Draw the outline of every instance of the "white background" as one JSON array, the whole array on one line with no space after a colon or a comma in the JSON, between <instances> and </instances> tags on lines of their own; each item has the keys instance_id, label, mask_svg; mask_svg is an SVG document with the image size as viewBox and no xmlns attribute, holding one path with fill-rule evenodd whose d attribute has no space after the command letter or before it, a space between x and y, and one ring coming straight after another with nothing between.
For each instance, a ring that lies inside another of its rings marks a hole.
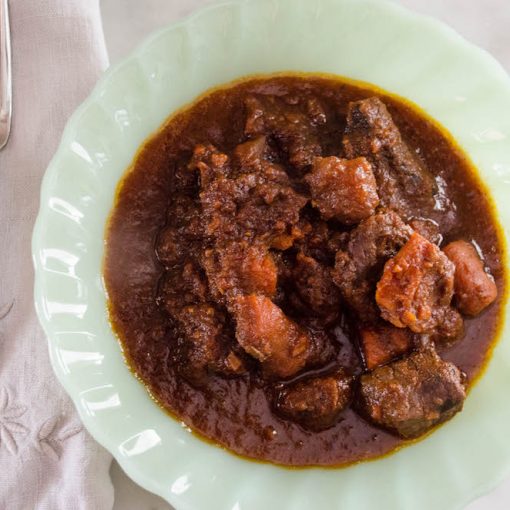
<instances>
[{"instance_id":1,"label":"white background","mask_svg":"<svg viewBox=\"0 0 510 510\"><path fill-rule=\"evenodd\" d=\"M488 50L510 71L510 0L393 0L412 9L435 17L446 22L469 40ZM115 63L129 52L147 35L155 29L171 23L212 0L101 0L102 4L105 34L111 62ZM138 487L123 474L118 465L114 464L111 471L116 493L114 510L171 510L170 506L162 500ZM510 479L491 494L482 498L468 506L467 510L510 510Z\"/></svg>"}]
</instances>

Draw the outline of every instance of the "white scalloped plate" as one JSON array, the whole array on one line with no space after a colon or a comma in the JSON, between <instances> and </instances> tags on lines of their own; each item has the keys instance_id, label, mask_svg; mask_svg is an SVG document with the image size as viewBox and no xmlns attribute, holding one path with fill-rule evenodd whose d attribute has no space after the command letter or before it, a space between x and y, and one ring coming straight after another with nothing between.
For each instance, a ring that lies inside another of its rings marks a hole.
<instances>
[{"instance_id":1,"label":"white scalloped plate","mask_svg":"<svg viewBox=\"0 0 510 510\"><path fill-rule=\"evenodd\" d=\"M180 510L303 510L307 509L450 510L462 508L468 501L491 488L510 471L510 407L507 394L510 387L510 329L507 323L486 374L472 391L461 414L425 440L388 457L341 470L323 469L289 470L262 463L249 462L202 441L162 412L127 368L107 319L106 296L101 275L105 224L113 202L115 187L143 141L163 123L168 115L209 88L247 74L292 70L331 73L369 82L417 103L449 130L474 161L493 196L507 239L510 220L510 80L496 61L439 23L379 0L240 0L214 5L151 37L130 57L110 71L69 121L59 149L45 175L41 195L41 206L33 237L33 255L36 273L35 299L38 315L49 340L50 353L55 372L73 400L89 432L116 457L126 472L141 485L165 498Z\"/></svg>"}]
</instances>

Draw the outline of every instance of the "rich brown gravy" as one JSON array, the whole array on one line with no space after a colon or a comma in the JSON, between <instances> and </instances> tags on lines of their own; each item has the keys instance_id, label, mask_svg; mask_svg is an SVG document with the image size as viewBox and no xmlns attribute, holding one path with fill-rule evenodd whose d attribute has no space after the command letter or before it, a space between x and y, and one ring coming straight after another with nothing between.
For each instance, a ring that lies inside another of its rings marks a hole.
<instances>
[{"instance_id":1,"label":"rich brown gravy","mask_svg":"<svg viewBox=\"0 0 510 510\"><path fill-rule=\"evenodd\" d=\"M341 134L345 126L345 110L348 102L376 95L382 98L411 149L418 150L431 173L443 178L457 207L455 226L443 243L460 238L476 242L498 286L499 298L477 318L465 320L465 336L451 348L440 353L442 357L455 363L472 382L479 374L495 339L501 315L505 283L502 239L486 191L466 157L445 133L419 110L406 102L377 90L336 79L309 75L250 79L209 93L192 105L171 118L159 132L148 140L138 154L132 167L120 184L108 229L105 268L105 279L110 301L110 318L132 369L163 407L198 433L244 456L291 466L323 465L342 465L383 455L403 445L405 441L370 424L349 408L336 426L321 432L306 431L295 423L281 419L273 413L260 381L249 377L229 379L213 376L205 389L196 389L183 380L168 363L174 332L156 302L157 286L162 270L154 250L157 233L164 225L167 212L172 203L175 169L187 162L196 144L210 142L226 152L242 141L244 117L243 100L248 93L313 93L336 114L328 125L328 132L323 140L329 154L341 152ZM338 361L356 372L360 370L359 355L339 324L335 331L340 345Z\"/></svg>"}]
</instances>

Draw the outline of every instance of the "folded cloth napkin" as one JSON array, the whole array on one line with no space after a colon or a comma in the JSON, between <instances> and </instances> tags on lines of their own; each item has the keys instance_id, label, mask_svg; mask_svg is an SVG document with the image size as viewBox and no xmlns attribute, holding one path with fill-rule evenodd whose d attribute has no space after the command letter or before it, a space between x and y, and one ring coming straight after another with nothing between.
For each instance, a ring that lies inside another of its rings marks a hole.
<instances>
[{"instance_id":1,"label":"folded cloth napkin","mask_svg":"<svg viewBox=\"0 0 510 510\"><path fill-rule=\"evenodd\" d=\"M7 146L0 154L0 319L0 510L111 510L113 503L113 489L109 477L110 455L91 439L83 427L72 404L56 380L50 367L46 340L36 318L33 303L33 275L30 246L32 230L39 204L40 182L47 165L58 144L65 123L71 113L89 93L107 64L98 0L10 0L13 65L14 113L11 137Z\"/></svg>"}]
</instances>

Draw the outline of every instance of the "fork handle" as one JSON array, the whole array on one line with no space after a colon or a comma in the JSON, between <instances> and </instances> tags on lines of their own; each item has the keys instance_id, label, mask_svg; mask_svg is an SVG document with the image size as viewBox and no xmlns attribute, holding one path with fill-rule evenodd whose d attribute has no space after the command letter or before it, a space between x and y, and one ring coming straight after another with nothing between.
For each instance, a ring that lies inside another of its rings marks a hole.
<instances>
[{"instance_id":1,"label":"fork handle","mask_svg":"<svg viewBox=\"0 0 510 510\"><path fill-rule=\"evenodd\" d=\"M10 133L12 113L12 80L11 57L11 48L10 33L8 0L0 0L0 150L6 145Z\"/></svg>"}]
</instances>

